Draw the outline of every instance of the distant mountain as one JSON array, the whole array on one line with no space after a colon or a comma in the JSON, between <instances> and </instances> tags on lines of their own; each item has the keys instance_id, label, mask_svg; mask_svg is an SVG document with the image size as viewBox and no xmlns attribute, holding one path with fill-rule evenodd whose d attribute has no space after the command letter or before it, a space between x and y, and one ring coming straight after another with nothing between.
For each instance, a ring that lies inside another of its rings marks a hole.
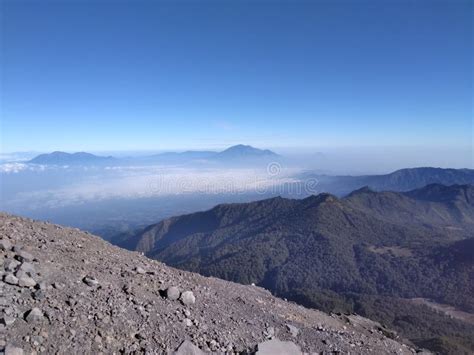
<instances>
[{"instance_id":1,"label":"distant mountain","mask_svg":"<svg viewBox=\"0 0 474 355\"><path fill-rule=\"evenodd\" d=\"M312 179L318 179L320 190L342 196L352 191L360 188L366 186L376 191L407 191L419 188L433 183L445 185L462 184L474 184L474 169L450 169L427 167L421 167L419 168L411 168L398 170L388 174L380 175L348 176L333 176L317 174L308 172L301 175L302 180Z\"/></svg>"},{"instance_id":2,"label":"distant mountain","mask_svg":"<svg viewBox=\"0 0 474 355\"><path fill-rule=\"evenodd\" d=\"M225 160L229 159L233 160L246 159L253 158L251 159L260 158L276 158L280 156L270 150L264 150L258 149L248 145L240 145L236 145L229 148L223 151L218 153L215 157L218 159Z\"/></svg>"},{"instance_id":3,"label":"distant mountain","mask_svg":"<svg viewBox=\"0 0 474 355\"><path fill-rule=\"evenodd\" d=\"M116 160L110 156L106 157L94 155L86 152L69 153L58 151L56 151L48 154L41 154L27 162L30 163L48 165L88 165L93 164L110 162Z\"/></svg>"},{"instance_id":4,"label":"distant mountain","mask_svg":"<svg viewBox=\"0 0 474 355\"><path fill-rule=\"evenodd\" d=\"M446 345L449 351L467 346L474 350L474 344L469 340L474 329L466 325L452 324L445 319L438 319L439 315L409 302L410 298L426 298L444 304L448 304L474 313L474 258L473 239L474 223L474 187L470 185L447 186L433 184L423 188L405 193L389 192L376 192L368 188L362 188L341 199L329 194L322 194L299 200L276 198L249 203L219 205L208 211L167 219L145 229L142 233L123 242L122 246L143 252L147 255L173 266L246 284L255 283L269 289L276 294L304 304L329 310L355 311L389 323L414 341L420 342L441 336L453 344ZM418 326L427 319L433 320L422 332ZM394 317L386 317L389 311ZM388 296L392 301L384 302Z\"/></svg>"},{"instance_id":5,"label":"distant mountain","mask_svg":"<svg viewBox=\"0 0 474 355\"><path fill-rule=\"evenodd\" d=\"M218 152L210 151L186 151L184 152L167 152L154 155L152 157L160 160L174 162L178 162L194 160L202 160L209 159L215 156Z\"/></svg>"},{"instance_id":6,"label":"distant mountain","mask_svg":"<svg viewBox=\"0 0 474 355\"><path fill-rule=\"evenodd\" d=\"M207 161L217 163L235 163L258 162L265 161L269 159L275 159L279 157L279 155L269 150L263 150L247 145L235 145L220 152L214 151L196 151L174 152L169 152L157 154L150 157L153 160L165 163L178 163Z\"/></svg>"}]
</instances>

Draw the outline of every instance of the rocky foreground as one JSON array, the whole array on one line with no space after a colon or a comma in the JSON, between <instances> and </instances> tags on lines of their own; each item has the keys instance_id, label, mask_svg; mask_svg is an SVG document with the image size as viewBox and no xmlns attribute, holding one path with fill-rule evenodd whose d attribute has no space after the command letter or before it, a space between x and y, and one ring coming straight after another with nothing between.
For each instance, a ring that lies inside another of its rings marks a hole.
<instances>
[{"instance_id":1,"label":"rocky foreground","mask_svg":"<svg viewBox=\"0 0 474 355\"><path fill-rule=\"evenodd\" d=\"M276 354L321 353L382 354L412 354L418 351L405 344L393 333L373 321L354 315L329 315L278 299L262 288L236 284L171 268L159 262L151 260L138 253L123 250L87 233L77 230L0 213L0 254L3 267L0 271L0 349L6 355L45 353L50 354L122 354L136 353L159 354L165 353L198 354L202 352Z\"/></svg>"}]
</instances>

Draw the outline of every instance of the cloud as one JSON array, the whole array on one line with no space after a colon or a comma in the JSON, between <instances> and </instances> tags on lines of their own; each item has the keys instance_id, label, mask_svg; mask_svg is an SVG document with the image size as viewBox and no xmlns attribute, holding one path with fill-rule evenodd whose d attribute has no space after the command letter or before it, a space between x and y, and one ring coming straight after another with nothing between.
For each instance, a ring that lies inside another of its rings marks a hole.
<instances>
[{"instance_id":1,"label":"cloud","mask_svg":"<svg viewBox=\"0 0 474 355\"><path fill-rule=\"evenodd\" d=\"M33 191L20 191L10 201L6 201L9 205L20 206L27 206L31 209L38 208L52 208L117 198L125 199L196 194L212 195L217 194L240 194L248 192L267 193L281 184L295 181L291 176L295 172L283 171L276 175L269 174L266 168L256 169L200 169L178 168L148 167L113 167L102 171L84 172L84 177L72 184L59 187L54 186Z\"/></svg>"}]
</instances>

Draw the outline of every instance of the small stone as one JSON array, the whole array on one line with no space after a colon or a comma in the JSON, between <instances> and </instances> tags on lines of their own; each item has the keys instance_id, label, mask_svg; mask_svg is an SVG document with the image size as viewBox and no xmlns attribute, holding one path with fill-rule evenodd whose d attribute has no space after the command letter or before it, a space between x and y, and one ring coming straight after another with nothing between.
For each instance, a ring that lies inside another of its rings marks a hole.
<instances>
[{"instance_id":1,"label":"small stone","mask_svg":"<svg viewBox=\"0 0 474 355\"><path fill-rule=\"evenodd\" d=\"M1 239L0 242L0 250L7 251L11 250L12 246L11 242L9 240L5 239Z\"/></svg>"},{"instance_id":2,"label":"small stone","mask_svg":"<svg viewBox=\"0 0 474 355\"><path fill-rule=\"evenodd\" d=\"M193 321L192 323L191 319L187 318L185 318L184 323L187 327L189 327L193 325Z\"/></svg>"},{"instance_id":3,"label":"small stone","mask_svg":"<svg viewBox=\"0 0 474 355\"><path fill-rule=\"evenodd\" d=\"M39 322L43 320L44 318L43 313L40 309L35 307L28 312L25 319L26 319L26 321L30 323L35 322Z\"/></svg>"},{"instance_id":4,"label":"small stone","mask_svg":"<svg viewBox=\"0 0 474 355\"><path fill-rule=\"evenodd\" d=\"M176 355L203 355L206 354L195 345L189 341L188 340L184 340L176 350L174 353Z\"/></svg>"},{"instance_id":5,"label":"small stone","mask_svg":"<svg viewBox=\"0 0 474 355\"><path fill-rule=\"evenodd\" d=\"M135 272L139 274L145 274L146 272L144 269L138 266L135 268Z\"/></svg>"},{"instance_id":6,"label":"small stone","mask_svg":"<svg viewBox=\"0 0 474 355\"><path fill-rule=\"evenodd\" d=\"M88 276L87 276L83 278L83 282L87 284L88 286L93 287L98 286L99 284L98 279L97 281L94 277Z\"/></svg>"},{"instance_id":7,"label":"small stone","mask_svg":"<svg viewBox=\"0 0 474 355\"><path fill-rule=\"evenodd\" d=\"M7 345L4 350L4 355L24 355L24 352L22 348L16 347L12 345Z\"/></svg>"},{"instance_id":8,"label":"small stone","mask_svg":"<svg viewBox=\"0 0 474 355\"><path fill-rule=\"evenodd\" d=\"M297 337L298 333L299 333L299 329L296 327L292 325L288 324L286 324L286 326L290 333L293 337Z\"/></svg>"},{"instance_id":9,"label":"small stone","mask_svg":"<svg viewBox=\"0 0 474 355\"><path fill-rule=\"evenodd\" d=\"M192 291L186 291L182 293L180 298L181 302L185 305L190 305L195 303L195 297Z\"/></svg>"},{"instance_id":10,"label":"small stone","mask_svg":"<svg viewBox=\"0 0 474 355\"><path fill-rule=\"evenodd\" d=\"M4 282L5 282L12 285L17 285L19 280L18 279L18 278L11 274L6 274L4 278Z\"/></svg>"},{"instance_id":11,"label":"small stone","mask_svg":"<svg viewBox=\"0 0 474 355\"><path fill-rule=\"evenodd\" d=\"M166 297L171 300L176 300L179 298L180 294L180 292L178 288L174 286L170 286L166 291Z\"/></svg>"},{"instance_id":12,"label":"small stone","mask_svg":"<svg viewBox=\"0 0 474 355\"><path fill-rule=\"evenodd\" d=\"M21 287L33 287L36 285L36 281L32 278L28 276L23 276L18 279L18 285Z\"/></svg>"}]
</instances>

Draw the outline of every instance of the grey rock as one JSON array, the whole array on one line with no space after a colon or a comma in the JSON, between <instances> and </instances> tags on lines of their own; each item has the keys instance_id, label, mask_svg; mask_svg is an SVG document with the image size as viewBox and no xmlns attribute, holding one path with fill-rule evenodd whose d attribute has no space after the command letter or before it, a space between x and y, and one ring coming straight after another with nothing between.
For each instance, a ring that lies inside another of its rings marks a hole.
<instances>
[{"instance_id":1,"label":"grey rock","mask_svg":"<svg viewBox=\"0 0 474 355\"><path fill-rule=\"evenodd\" d=\"M20 261L24 262L28 262L33 261L34 257L30 253L25 250L22 249L22 250L16 252L15 258Z\"/></svg>"},{"instance_id":2,"label":"grey rock","mask_svg":"<svg viewBox=\"0 0 474 355\"><path fill-rule=\"evenodd\" d=\"M16 347L10 344L6 346L4 351L4 355L24 355L24 352L22 348Z\"/></svg>"},{"instance_id":3,"label":"grey rock","mask_svg":"<svg viewBox=\"0 0 474 355\"><path fill-rule=\"evenodd\" d=\"M0 242L0 250L7 251L11 250L12 246L11 242L9 240L5 239L1 239Z\"/></svg>"},{"instance_id":4,"label":"grey rock","mask_svg":"<svg viewBox=\"0 0 474 355\"><path fill-rule=\"evenodd\" d=\"M135 272L139 274L145 274L146 272L144 269L138 266L135 268Z\"/></svg>"},{"instance_id":5,"label":"grey rock","mask_svg":"<svg viewBox=\"0 0 474 355\"><path fill-rule=\"evenodd\" d=\"M286 341L281 341L275 338L271 340L258 344L258 349L256 353L258 355L298 355L302 354L300 347L292 342Z\"/></svg>"},{"instance_id":6,"label":"grey rock","mask_svg":"<svg viewBox=\"0 0 474 355\"><path fill-rule=\"evenodd\" d=\"M4 269L9 272L15 272L20 265L20 261L19 263L18 261L13 259L9 259L4 262Z\"/></svg>"},{"instance_id":7,"label":"grey rock","mask_svg":"<svg viewBox=\"0 0 474 355\"><path fill-rule=\"evenodd\" d=\"M5 282L12 285L17 285L19 280L18 279L18 278L11 274L6 274L4 278L4 282Z\"/></svg>"},{"instance_id":8,"label":"grey rock","mask_svg":"<svg viewBox=\"0 0 474 355\"><path fill-rule=\"evenodd\" d=\"M2 324L5 324L3 325L8 326L14 323L15 322L15 318L11 317L12 316L5 315L1 320Z\"/></svg>"},{"instance_id":9,"label":"grey rock","mask_svg":"<svg viewBox=\"0 0 474 355\"><path fill-rule=\"evenodd\" d=\"M39 300L43 299L45 295L43 291L43 290L39 289L41 290L38 290L33 293L33 297L35 300Z\"/></svg>"},{"instance_id":10,"label":"grey rock","mask_svg":"<svg viewBox=\"0 0 474 355\"><path fill-rule=\"evenodd\" d=\"M192 291L186 291L182 293L180 298L181 302L185 305L191 305L195 303L195 297Z\"/></svg>"},{"instance_id":11,"label":"grey rock","mask_svg":"<svg viewBox=\"0 0 474 355\"><path fill-rule=\"evenodd\" d=\"M32 278L28 276L23 276L18 279L18 285L22 287L33 287L36 285L36 281Z\"/></svg>"},{"instance_id":12,"label":"grey rock","mask_svg":"<svg viewBox=\"0 0 474 355\"><path fill-rule=\"evenodd\" d=\"M87 276L83 278L83 282L89 286L92 287L98 286L99 284L98 280L91 276Z\"/></svg>"},{"instance_id":13,"label":"grey rock","mask_svg":"<svg viewBox=\"0 0 474 355\"><path fill-rule=\"evenodd\" d=\"M173 355L203 355L206 354L195 345L189 341L185 339L176 350Z\"/></svg>"},{"instance_id":14,"label":"grey rock","mask_svg":"<svg viewBox=\"0 0 474 355\"><path fill-rule=\"evenodd\" d=\"M171 300L176 300L179 298L180 294L180 292L178 288L174 286L170 286L172 287L167 288L166 293L166 297Z\"/></svg>"},{"instance_id":15,"label":"grey rock","mask_svg":"<svg viewBox=\"0 0 474 355\"><path fill-rule=\"evenodd\" d=\"M32 277L36 275L36 270L35 266L31 263L27 262L23 262L19 267L18 270L26 273L30 276L32 276Z\"/></svg>"},{"instance_id":16,"label":"grey rock","mask_svg":"<svg viewBox=\"0 0 474 355\"><path fill-rule=\"evenodd\" d=\"M26 315L25 320L30 323L39 322L41 322L44 318L43 312L38 308L34 307L36 308L32 308Z\"/></svg>"},{"instance_id":17,"label":"grey rock","mask_svg":"<svg viewBox=\"0 0 474 355\"><path fill-rule=\"evenodd\" d=\"M288 330L293 337L297 337L297 336L299 332L299 328L296 327L290 324L286 324L286 326Z\"/></svg>"}]
</instances>

